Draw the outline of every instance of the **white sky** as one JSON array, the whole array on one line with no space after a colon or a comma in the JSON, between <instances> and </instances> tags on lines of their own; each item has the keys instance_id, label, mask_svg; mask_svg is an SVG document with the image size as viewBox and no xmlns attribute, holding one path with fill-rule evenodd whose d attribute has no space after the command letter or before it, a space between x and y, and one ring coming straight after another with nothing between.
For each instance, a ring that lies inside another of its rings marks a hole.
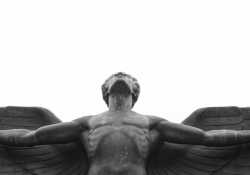
<instances>
[{"instance_id":1,"label":"white sky","mask_svg":"<svg viewBox=\"0 0 250 175\"><path fill-rule=\"evenodd\" d=\"M103 112L108 109L101 96L101 85L110 75L119 71L124 71L137 78L141 86L141 93L138 101L134 108L137 113L155 115L179 123L195 110L201 107L234 105L239 106L250 106L250 65L248 61L250 57L250 1L244 1L144 1L53 1L0 1L0 73L1 77L0 90L0 106L41 106L49 109L64 121L70 121L79 117Z\"/></svg>"}]
</instances>

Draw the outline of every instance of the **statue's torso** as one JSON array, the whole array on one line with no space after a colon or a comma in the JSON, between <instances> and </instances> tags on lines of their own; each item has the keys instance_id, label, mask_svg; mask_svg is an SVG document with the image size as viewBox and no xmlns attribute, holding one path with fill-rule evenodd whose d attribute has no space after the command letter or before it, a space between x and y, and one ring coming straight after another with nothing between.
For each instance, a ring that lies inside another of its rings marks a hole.
<instances>
[{"instance_id":1,"label":"statue's torso","mask_svg":"<svg viewBox=\"0 0 250 175\"><path fill-rule=\"evenodd\" d=\"M150 148L153 141L150 135L150 124L148 118L132 111L114 112L116 111L109 111L92 117L89 121L89 130L81 134L82 141L87 153L89 158L90 166L89 175L98 175L115 174L144 175L146 174L145 167L148 156L150 152Z\"/></svg>"}]
</instances>

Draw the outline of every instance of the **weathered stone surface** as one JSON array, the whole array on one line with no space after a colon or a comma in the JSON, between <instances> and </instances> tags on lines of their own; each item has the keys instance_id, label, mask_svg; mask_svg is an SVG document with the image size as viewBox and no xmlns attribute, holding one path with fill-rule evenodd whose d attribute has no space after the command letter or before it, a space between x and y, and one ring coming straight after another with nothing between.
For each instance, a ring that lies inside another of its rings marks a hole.
<instances>
[{"instance_id":1,"label":"weathered stone surface","mask_svg":"<svg viewBox=\"0 0 250 175\"><path fill-rule=\"evenodd\" d=\"M52 112L44 108L32 107L10 107L0 108L0 153L0 175L19 174L28 175L32 174L67 175L81 174L86 175L127 175L181 175L185 174L202 175L215 175L249 174L250 170L250 124L250 108L228 107L213 107L198 109L180 124L175 124L158 117L139 114L131 110L139 98L140 87L136 79L125 73L119 72L108 78L102 86L103 98L110 110L100 114L83 117L63 124Z\"/></svg>"}]
</instances>

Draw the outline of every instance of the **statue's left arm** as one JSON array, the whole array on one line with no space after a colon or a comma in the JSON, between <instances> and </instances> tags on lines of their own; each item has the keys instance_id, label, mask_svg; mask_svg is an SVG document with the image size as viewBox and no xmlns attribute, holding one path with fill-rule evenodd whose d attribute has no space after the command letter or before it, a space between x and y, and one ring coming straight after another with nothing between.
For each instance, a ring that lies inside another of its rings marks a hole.
<instances>
[{"instance_id":1,"label":"statue's left arm","mask_svg":"<svg viewBox=\"0 0 250 175\"><path fill-rule=\"evenodd\" d=\"M88 129L88 125L84 125L87 121L85 117L81 118L78 120L64 123L59 119L50 111L44 108L36 107L7 107L1 108L0 106L0 174L17 174L28 175L32 174L34 175L41 174L60 175L65 174L69 175L82 174L87 174L89 167L88 159L86 153L79 144L70 143L79 140L82 131L84 132ZM59 144L61 143L68 143L66 144ZM33 148L36 145L40 145ZM23 147L25 148L18 148Z\"/></svg>"},{"instance_id":2,"label":"statue's left arm","mask_svg":"<svg viewBox=\"0 0 250 175\"><path fill-rule=\"evenodd\" d=\"M44 126L36 130L32 131L24 129L1 130L0 131L0 144L6 145L9 146L33 146L38 145L53 144L68 143L73 142L79 139L80 137L80 133L84 131L85 128L79 123L74 121L72 122L60 123L52 125Z\"/></svg>"},{"instance_id":3,"label":"statue's left arm","mask_svg":"<svg viewBox=\"0 0 250 175\"><path fill-rule=\"evenodd\" d=\"M214 130L206 132L200 129L193 127L185 125L167 122L168 121L163 121L159 122L155 129L158 131L164 141L175 143L186 144L198 145L211 146L228 146L242 144L250 142L250 130L237 131L231 130Z\"/></svg>"}]
</instances>

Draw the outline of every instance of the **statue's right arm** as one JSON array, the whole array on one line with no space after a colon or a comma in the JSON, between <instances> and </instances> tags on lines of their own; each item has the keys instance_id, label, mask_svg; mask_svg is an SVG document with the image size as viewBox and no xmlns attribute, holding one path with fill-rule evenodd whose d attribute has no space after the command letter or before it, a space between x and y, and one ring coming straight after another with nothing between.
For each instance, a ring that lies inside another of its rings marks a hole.
<instances>
[{"instance_id":1,"label":"statue's right arm","mask_svg":"<svg viewBox=\"0 0 250 175\"><path fill-rule=\"evenodd\" d=\"M55 144L68 143L73 142L79 140L80 136L80 135L86 128L80 122L74 121L73 122L69 122L56 124L45 126L33 131L23 129L1 130L0 131L0 144L6 145L9 146L33 146L38 145Z\"/></svg>"},{"instance_id":2,"label":"statue's right arm","mask_svg":"<svg viewBox=\"0 0 250 175\"><path fill-rule=\"evenodd\" d=\"M210 147L214 147L238 145L241 144L250 143L250 130L243 130L239 131L233 130L216 130L206 131L206 132L198 128L181 124L173 123L166 121L163 120L157 124L156 129L160 134L161 135L163 140L168 142L175 143L185 144L198 145L202 145Z\"/></svg>"}]
</instances>

